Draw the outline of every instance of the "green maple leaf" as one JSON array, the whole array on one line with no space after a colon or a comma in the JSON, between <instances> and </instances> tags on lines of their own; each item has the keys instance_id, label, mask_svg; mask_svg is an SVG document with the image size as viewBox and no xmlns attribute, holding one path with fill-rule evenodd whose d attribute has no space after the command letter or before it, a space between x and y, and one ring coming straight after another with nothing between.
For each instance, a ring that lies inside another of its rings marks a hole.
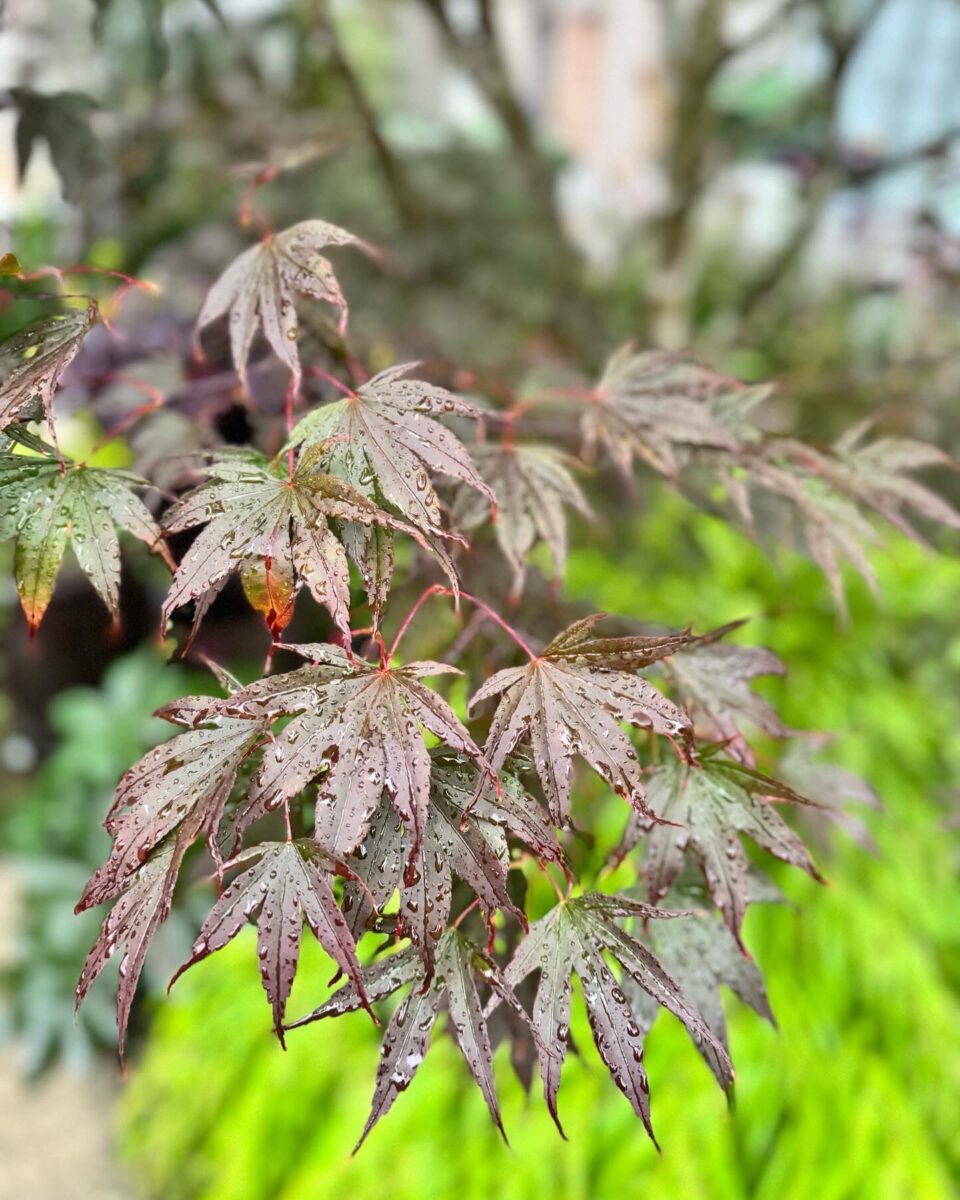
<instances>
[{"instance_id":1,"label":"green maple leaf","mask_svg":"<svg viewBox=\"0 0 960 1200\"><path fill-rule=\"evenodd\" d=\"M97 468L65 460L62 464L40 443L20 433L17 439L43 451L38 457L0 452L0 537L16 541L15 572L18 592L31 632L35 631L48 607L68 543L83 573L88 577L116 621L119 616L120 548L116 528L127 531L169 560L160 529L134 489L149 486L144 480L126 471Z\"/></svg>"},{"instance_id":2,"label":"green maple leaf","mask_svg":"<svg viewBox=\"0 0 960 1200\"><path fill-rule=\"evenodd\" d=\"M274 636L288 625L298 590L305 585L317 601L325 606L343 633L349 632L349 573L347 553L335 532L342 524L371 525L407 532L426 548L427 544L418 530L384 510L338 478L318 470L316 450L303 454L291 475L285 457L271 460L250 450L221 456L207 468L208 480L180 499L164 520L166 530L173 532L204 526L179 565L163 607L164 618L181 605L196 601L194 631L212 600L232 573L239 571L249 600L264 616ZM376 608L379 597L375 594L370 600Z\"/></svg>"}]
</instances>

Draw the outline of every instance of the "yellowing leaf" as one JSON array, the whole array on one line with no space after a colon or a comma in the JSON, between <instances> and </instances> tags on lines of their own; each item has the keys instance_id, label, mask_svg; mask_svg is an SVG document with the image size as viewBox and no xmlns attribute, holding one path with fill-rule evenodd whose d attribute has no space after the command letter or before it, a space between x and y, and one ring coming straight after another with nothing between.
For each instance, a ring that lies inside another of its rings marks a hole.
<instances>
[{"instance_id":1,"label":"yellowing leaf","mask_svg":"<svg viewBox=\"0 0 960 1200\"><path fill-rule=\"evenodd\" d=\"M189 601L196 601L194 630L229 575L239 570L249 600L262 613L272 633L277 637L289 621L296 592L305 585L319 604L324 604L343 633L349 632L349 571L346 552L335 531L344 524L378 526L411 534L421 545L428 546L418 530L384 510L338 478L318 470L315 453L303 455L291 476L285 458L272 461L252 451L221 456L207 468L208 480L180 499L163 521L169 532L204 526L179 564L163 607L164 618Z\"/></svg>"},{"instance_id":2,"label":"yellowing leaf","mask_svg":"<svg viewBox=\"0 0 960 1200\"><path fill-rule=\"evenodd\" d=\"M159 527L133 489L147 484L130 473L66 462L62 465L47 453L37 458L3 452L0 456L0 537L16 541L15 568L18 592L31 632L37 628L48 606L68 542L72 545L76 560L116 620L119 614L120 549L115 526L128 532L167 558Z\"/></svg>"}]
</instances>

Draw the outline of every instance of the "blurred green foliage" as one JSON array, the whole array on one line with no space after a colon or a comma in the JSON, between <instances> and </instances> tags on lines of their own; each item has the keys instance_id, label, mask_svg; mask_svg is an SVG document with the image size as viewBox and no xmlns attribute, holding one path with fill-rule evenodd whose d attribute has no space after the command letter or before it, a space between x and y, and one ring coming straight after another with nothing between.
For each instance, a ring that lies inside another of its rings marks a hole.
<instances>
[{"instance_id":1,"label":"blurred green foliage","mask_svg":"<svg viewBox=\"0 0 960 1200\"><path fill-rule=\"evenodd\" d=\"M124 1149L147 1196L175 1200L301 1200L344 1187L359 1200L387 1194L398 1200L549 1195L559 1200L639 1194L654 1200L849 1200L953 1197L960 1182L960 1149L954 1104L960 1089L960 891L949 782L960 777L960 636L955 617L960 565L900 542L875 559L884 598L879 605L853 582L851 627L836 626L817 571L797 556L785 556L778 572L739 534L670 497L572 555L567 590L603 607L673 624L689 619L700 628L755 614L740 637L772 646L790 665L790 675L768 686L789 725L837 731L836 758L868 778L884 799L885 812L867 818L880 850L874 858L839 834L820 852L829 887L780 870L776 879L796 906L754 906L747 920L746 939L766 972L779 1034L740 1007L731 1013L732 1050L738 1073L735 1108L727 1114L721 1095L678 1024L662 1015L647 1045L654 1123L665 1152L659 1159L594 1055L582 1011L572 1026L585 1058L571 1057L565 1070L562 1113L570 1142L560 1142L537 1095L527 1103L501 1048L496 1066L512 1153L501 1146L477 1094L446 1038L438 1038L418 1078L355 1160L348 1156L365 1117L377 1058L375 1030L360 1016L299 1031L285 1055L271 1038L266 1004L250 967L256 952L249 936L220 955L216 967L190 972L156 1014L149 1043L122 1104ZM304 1011L319 1001L331 968L312 944L308 946L289 1011Z\"/></svg>"}]
</instances>

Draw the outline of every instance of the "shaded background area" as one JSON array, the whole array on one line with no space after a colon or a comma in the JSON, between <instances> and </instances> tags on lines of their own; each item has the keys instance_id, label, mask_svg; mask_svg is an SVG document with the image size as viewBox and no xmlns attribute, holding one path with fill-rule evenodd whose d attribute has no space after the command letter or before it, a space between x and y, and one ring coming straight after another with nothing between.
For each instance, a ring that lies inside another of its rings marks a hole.
<instances>
[{"instance_id":1,"label":"shaded background area","mask_svg":"<svg viewBox=\"0 0 960 1200\"><path fill-rule=\"evenodd\" d=\"M81 454L143 402L142 384L173 393L159 420L108 441L104 460L161 476L194 441L190 417L204 412L227 439L241 440L258 418L238 405L234 378L214 348L206 367L191 360L189 328L208 282L249 238L235 218L258 178L257 202L279 227L313 215L341 223L387 249L383 266L343 259L357 353L373 367L421 356L431 369L500 400L563 373L589 377L625 338L644 346L690 347L711 366L749 380L777 379L764 422L822 443L870 413L881 431L921 437L960 451L960 5L954 0L345 0L327 5L296 0L7 0L0 40L0 211L5 243L26 266L81 261L144 275L162 286L163 303L131 296L116 341L94 335L57 406L64 414L92 403L98 418L65 421L65 448ZM956 801L960 780L960 573L946 537L939 558L891 538L875 555L880 600L852 581L850 627L840 627L821 577L788 548L771 557L658 482L641 483L628 507L601 474L585 480L602 522L576 525L565 598L677 627L754 617L741 639L771 646L791 669L766 689L793 727L836 731L830 755L863 775L883 797L885 812L864 815L876 852L843 833L815 831L829 888L783 878L788 904L751 912L748 939L766 973L781 1033L730 1007L738 1100L730 1114L680 1030L662 1016L649 1044L655 1120L666 1154L659 1160L594 1060L571 1060L561 1096L571 1143L561 1144L497 1057L512 1155L504 1153L445 1042L357 1160L347 1158L368 1100L376 1043L362 1024L312 1029L284 1055L268 1036L249 940L182 981L168 1001L161 992L196 927L186 895L150 957L150 994L137 1010L138 1054L116 1105L110 1078L110 980L102 980L75 1025L71 989L98 920L73 918L73 900L107 844L98 824L118 776L162 731L149 713L197 680L153 645L164 571L135 549L126 554L124 631L115 635L79 575L63 579L37 642L27 643L10 583L0 598L5 696L0 713L0 791L5 890L4 1021L19 1079L0 1099L0 1128L27 1119L27 1077L46 1068L42 1089L64 1080L63 1124L89 1123L75 1157L36 1162L40 1126L16 1140L48 1178L10 1173L18 1200L56 1194L300 1200L337 1185L372 1199L388 1184L398 1197L634 1194L670 1197L951 1197L958 1187L960 1148L953 1113L960 1090L960 914ZM205 647L241 671L255 672L263 634L231 589L215 609ZM330 967L307 951L294 1005L313 1004ZM279 376L266 364L251 376L259 407L277 411ZM0 333L20 327L26 307L0 291ZM324 347L321 323L302 332Z\"/></svg>"}]
</instances>

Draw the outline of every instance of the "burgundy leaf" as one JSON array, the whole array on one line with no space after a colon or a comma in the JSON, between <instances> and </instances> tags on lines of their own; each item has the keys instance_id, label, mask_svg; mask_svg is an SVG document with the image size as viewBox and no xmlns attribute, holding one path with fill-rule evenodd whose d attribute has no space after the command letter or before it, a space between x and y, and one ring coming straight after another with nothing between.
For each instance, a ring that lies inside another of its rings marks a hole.
<instances>
[{"instance_id":1,"label":"burgundy leaf","mask_svg":"<svg viewBox=\"0 0 960 1200\"><path fill-rule=\"evenodd\" d=\"M431 474L459 480L492 501L494 497L459 438L433 418L450 414L479 420L482 414L477 408L442 387L405 378L418 364L411 363L385 369L347 397L315 409L302 419L293 432L291 444L317 449L323 469L337 476L375 503L391 505L406 519L425 532L435 533L442 528L440 501L431 481Z\"/></svg>"},{"instance_id":2,"label":"burgundy leaf","mask_svg":"<svg viewBox=\"0 0 960 1200\"><path fill-rule=\"evenodd\" d=\"M446 701L419 681L425 676L456 671L443 663L418 662L389 670L351 657L337 647L328 646L322 651L327 661L294 673L293 687L285 688L285 676L276 677L269 688L257 683L216 704L223 713L270 711L272 717L294 716L266 751L244 807L238 816L238 833L252 820L297 795L311 780L318 780L314 837L338 860L347 856L364 840L368 824L384 793L409 831L407 851L410 862L417 854L427 823L432 762L422 736L425 729L455 751L479 760L479 749ZM289 647L313 656L316 647Z\"/></svg>"},{"instance_id":3,"label":"burgundy leaf","mask_svg":"<svg viewBox=\"0 0 960 1200\"><path fill-rule=\"evenodd\" d=\"M470 709L493 695L501 694L484 752L496 772L520 743L528 739L554 823L565 827L569 820L573 757L578 754L639 812L646 812L643 780L636 752L621 726L623 722L690 743L692 730L688 715L632 671L678 650L690 640L688 633L654 638L593 639L589 633L600 617L595 615L564 630L529 666L498 671L470 700Z\"/></svg>"},{"instance_id":4,"label":"burgundy leaf","mask_svg":"<svg viewBox=\"0 0 960 1200\"><path fill-rule=\"evenodd\" d=\"M669 825L654 825L645 818L631 816L622 850L626 850L647 834L645 869L649 894L653 901L664 897L683 866L688 846L703 871L711 895L732 934L740 945L740 932L748 900L749 863L739 835L745 834L766 851L822 880L799 836L785 823L770 801L784 801L802 805L816 805L790 788L739 763L722 758L717 747L703 749L700 764L689 765L666 762L657 769L648 782L647 799L650 808Z\"/></svg>"},{"instance_id":5,"label":"burgundy leaf","mask_svg":"<svg viewBox=\"0 0 960 1200\"><path fill-rule=\"evenodd\" d=\"M682 988L720 1045L729 1054L725 1015L720 997L720 986L725 985L762 1017L775 1025L762 976L754 960L746 955L717 917L702 915L655 923L651 928L649 939L658 957ZM625 989L645 1031L649 1030L659 1011L659 1007L645 990L628 978ZM694 1037L694 1043L722 1087L729 1092L731 1083L728 1060L719 1058L714 1043Z\"/></svg>"},{"instance_id":6,"label":"burgundy leaf","mask_svg":"<svg viewBox=\"0 0 960 1200\"><path fill-rule=\"evenodd\" d=\"M368 897L357 884L346 884L344 902L354 934L361 931L373 912L371 897L381 906L399 886L401 927L419 949L428 978L435 967L435 947L449 922L453 875L472 888L486 916L501 908L525 925L525 917L515 906L507 890L506 866L495 843L500 827L479 819L477 812L467 813L477 782L477 771L451 755L433 752L430 805L425 834L418 849L411 855L408 845L410 839L385 800L381 802L365 838L350 862L371 893Z\"/></svg>"},{"instance_id":7,"label":"burgundy leaf","mask_svg":"<svg viewBox=\"0 0 960 1200\"><path fill-rule=\"evenodd\" d=\"M255 334L260 327L272 350L291 373L291 390L298 391L302 373L297 345L298 327L294 298L296 294L331 304L339 311L341 331L345 330L348 307L330 262L319 252L329 246L351 245L372 254L372 247L346 230L319 220L307 220L265 239L240 254L212 285L196 322L197 349L201 330L223 315L229 313L229 331L233 361L245 390L247 386L247 364Z\"/></svg>"},{"instance_id":8,"label":"burgundy leaf","mask_svg":"<svg viewBox=\"0 0 960 1200\"><path fill-rule=\"evenodd\" d=\"M76 1007L80 1005L90 987L111 957L122 947L117 1002L118 1047L121 1063L125 1054L126 1032L133 1000L151 939L169 914L172 897L186 845L181 838L171 838L146 861L114 904L102 924L98 939L86 958L76 989Z\"/></svg>"},{"instance_id":9,"label":"burgundy leaf","mask_svg":"<svg viewBox=\"0 0 960 1200\"><path fill-rule=\"evenodd\" d=\"M541 1069L547 1106L561 1133L557 1105L560 1076L568 1042L571 1005L571 974L579 977L595 1043L617 1086L627 1097L653 1138L649 1114L649 1089L643 1063L642 1029L621 985L603 957L606 951L622 965L625 975L684 1022L695 1041L712 1045L729 1073L731 1069L726 1054L681 991L650 951L617 924L617 919L638 917L644 920L672 915L625 897L609 897L593 893L559 904L533 926L520 944L503 977L512 989L535 970L540 977L533 1010L533 1023L539 1034Z\"/></svg>"},{"instance_id":10,"label":"burgundy leaf","mask_svg":"<svg viewBox=\"0 0 960 1200\"><path fill-rule=\"evenodd\" d=\"M445 1002L449 1017L449 1029L498 1127L506 1141L495 1091L492 1068L492 1049L476 980L490 986L498 997L516 1003L511 990L492 961L455 929L449 929L437 945L435 973L427 980L423 966L410 949L387 957L363 970L363 992L370 998L382 999L406 984L413 984L385 1028L371 1111L356 1149L361 1145L379 1119L391 1108L398 1095L409 1086L429 1048L431 1030ZM313 1013L287 1027L292 1028L357 1009L362 991L351 980Z\"/></svg>"},{"instance_id":11,"label":"burgundy leaf","mask_svg":"<svg viewBox=\"0 0 960 1200\"><path fill-rule=\"evenodd\" d=\"M766 648L726 644L719 640L727 633L740 627L744 622L738 621L697 639L669 660L669 673L682 697L712 740L733 742L743 754L747 751L741 726L745 721L774 738L784 738L786 730L779 716L763 697L752 691L752 681L759 676L785 674L786 669L781 660Z\"/></svg>"},{"instance_id":12,"label":"burgundy leaf","mask_svg":"<svg viewBox=\"0 0 960 1200\"><path fill-rule=\"evenodd\" d=\"M284 1042L283 1017L298 965L303 921L353 984L364 1007L368 1007L353 939L336 902L326 873L337 866L313 841L305 839L296 842L266 843L255 848L259 856L255 864L242 872L224 891L203 923L188 962L175 974L174 980L191 966L227 945L251 919L257 920L260 970L263 985L273 1010L274 1026L280 1041Z\"/></svg>"}]
</instances>

